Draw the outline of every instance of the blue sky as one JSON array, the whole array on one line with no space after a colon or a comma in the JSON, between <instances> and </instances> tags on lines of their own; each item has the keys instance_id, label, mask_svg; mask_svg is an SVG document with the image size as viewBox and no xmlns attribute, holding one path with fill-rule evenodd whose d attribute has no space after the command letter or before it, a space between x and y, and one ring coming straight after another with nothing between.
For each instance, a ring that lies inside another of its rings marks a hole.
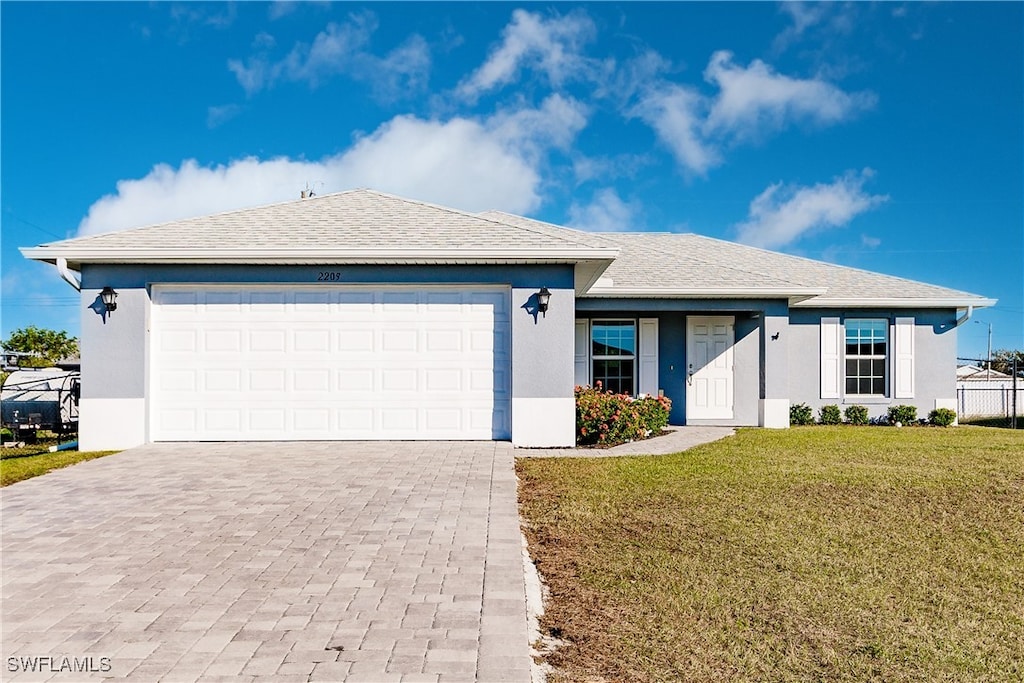
<instances>
[{"instance_id":1,"label":"blue sky","mask_svg":"<svg viewBox=\"0 0 1024 683\"><path fill-rule=\"evenodd\" d=\"M1024 3L797 4L695 3L504 4L500 3L4 3L0 5L2 180L2 336L30 323L78 333L80 303L52 267L23 260L16 247L296 197L307 186L321 193L367 186L472 211L495 208L581 228L694 232L951 287L1000 299L960 330L960 354L984 355L989 322L995 347L1024 348Z\"/></svg>"}]
</instances>

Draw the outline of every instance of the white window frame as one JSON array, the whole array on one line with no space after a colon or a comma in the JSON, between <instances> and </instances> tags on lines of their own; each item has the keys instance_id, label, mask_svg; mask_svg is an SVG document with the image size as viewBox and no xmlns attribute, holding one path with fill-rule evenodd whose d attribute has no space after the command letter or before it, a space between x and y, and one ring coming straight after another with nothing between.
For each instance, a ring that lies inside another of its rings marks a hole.
<instances>
[{"instance_id":1,"label":"white window frame","mask_svg":"<svg viewBox=\"0 0 1024 683\"><path fill-rule=\"evenodd\" d=\"M662 394L659 384L659 348L660 342L659 319L655 317L639 317L635 318L576 318L574 330L574 384L578 386L593 386L592 326L594 322L634 322L636 348L633 355L634 369L634 396L650 395L655 397ZM598 359L618 358L599 355Z\"/></svg>"},{"instance_id":2,"label":"white window frame","mask_svg":"<svg viewBox=\"0 0 1024 683\"><path fill-rule=\"evenodd\" d=\"M638 374L639 344L639 326L637 318L591 318L588 324L588 370L592 384L597 381L594 376L594 362L598 360L620 360L629 359L633 364L633 385L631 395L637 395L639 380ZM603 323L632 323L634 335L634 351L631 356L623 355L594 355L593 350L593 333L594 325Z\"/></svg>"},{"instance_id":3,"label":"white window frame","mask_svg":"<svg viewBox=\"0 0 1024 683\"><path fill-rule=\"evenodd\" d=\"M865 400L865 401L891 399L892 367L892 335L890 329L890 322L889 318L860 317L850 316L843 319L841 330L842 334L841 341L842 346L841 383L844 399ZM867 394L853 393L847 391L847 362L852 359L859 360L883 360L884 386L883 393L879 394L871 393ZM885 353L881 355L875 354L862 355L856 354L852 355L847 352L847 325L852 322L872 322L881 323L885 332Z\"/></svg>"}]
</instances>

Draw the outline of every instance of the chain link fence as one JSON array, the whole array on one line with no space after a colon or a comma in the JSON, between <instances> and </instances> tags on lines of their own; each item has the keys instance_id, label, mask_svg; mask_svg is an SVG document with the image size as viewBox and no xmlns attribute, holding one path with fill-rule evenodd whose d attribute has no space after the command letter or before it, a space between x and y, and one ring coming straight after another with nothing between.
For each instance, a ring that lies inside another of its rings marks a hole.
<instances>
[{"instance_id":1,"label":"chain link fence","mask_svg":"<svg viewBox=\"0 0 1024 683\"><path fill-rule=\"evenodd\" d=\"M991 367L986 359L958 358L957 387L957 411L960 423L1015 428L1024 428L1024 368L1018 368L1016 361L1008 368L1009 372L1001 372Z\"/></svg>"}]
</instances>

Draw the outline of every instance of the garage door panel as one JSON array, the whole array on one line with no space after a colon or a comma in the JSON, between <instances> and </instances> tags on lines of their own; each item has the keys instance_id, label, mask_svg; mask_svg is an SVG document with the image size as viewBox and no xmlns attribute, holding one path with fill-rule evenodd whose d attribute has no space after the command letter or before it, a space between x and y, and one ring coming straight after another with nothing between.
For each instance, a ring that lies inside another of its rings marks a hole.
<instances>
[{"instance_id":1,"label":"garage door panel","mask_svg":"<svg viewBox=\"0 0 1024 683\"><path fill-rule=\"evenodd\" d=\"M248 417L247 430L251 432L269 432L284 433L286 426L286 411L281 408L255 408L248 411Z\"/></svg>"},{"instance_id":2,"label":"garage door panel","mask_svg":"<svg viewBox=\"0 0 1024 683\"><path fill-rule=\"evenodd\" d=\"M399 329L385 329L381 331L380 338L380 350L386 352L417 352L419 349L418 339L419 335L416 329L404 328Z\"/></svg>"},{"instance_id":3,"label":"garage door panel","mask_svg":"<svg viewBox=\"0 0 1024 683\"><path fill-rule=\"evenodd\" d=\"M413 434L417 432L417 424L418 410L414 407L405 408L391 407L380 409L380 428L384 431L394 433L396 437L401 438L403 432L409 434Z\"/></svg>"},{"instance_id":4,"label":"garage door panel","mask_svg":"<svg viewBox=\"0 0 1024 683\"><path fill-rule=\"evenodd\" d=\"M220 291L197 291L189 287L154 287L152 362L154 366L151 437L155 440L458 438L508 438L509 373L508 288L462 291L451 288L398 289L285 287L280 289L230 287Z\"/></svg>"},{"instance_id":5,"label":"garage door panel","mask_svg":"<svg viewBox=\"0 0 1024 683\"><path fill-rule=\"evenodd\" d=\"M242 372L237 370L205 370L201 372L203 380L202 385L204 390L210 392L240 392L242 387Z\"/></svg>"},{"instance_id":6,"label":"garage door panel","mask_svg":"<svg viewBox=\"0 0 1024 683\"><path fill-rule=\"evenodd\" d=\"M375 336L372 330L346 329L338 331L337 342L337 351L342 352L353 353L374 351L374 340Z\"/></svg>"},{"instance_id":7,"label":"garage door panel","mask_svg":"<svg viewBox=\"0 0 1024 683\"><path fill-rule=\"evenodd\" d=\"M325 369L315 369L301 370L292 371L292 389L298 392L320 392L327 393L330 388L330 373Z\"/></svg>"},{"instance_id":8,"label":"garage door panel","mask_svg":"<svg viewBox=\"0 0 1024 683\"><path fill-rule=\"evenodd\" d=\"M368 393L373 392L375 373L373 369L358 369L354 370L341 370L337 372L338 380L336 387L338 391L346 394L350 394L354 392L363 392Z\"/></svg>"},{"instance_id":9,"label":"garage door panel","mask_svg":"<svg viewBox=\"0 0 1024 683\"><path fill-rule=\"evenodd\" d=\"M425 336L425 350L432 353L445 352L460 352L463 347L463 332L458 329L444 329L440 330L427 330Z\"/></svg>"},{"instance_id":10,"label":"garage door panel","mask_svg":"<svg viewBox=\"0 0 1024 683\"><path fill-rule=\"evenodd\" d=\"M267 330L253 329L248 332L248 350L258 352L266 352L281 353L286 350L286 342L287 336L284 330Z\"/></svg>"},{"instance_id":11,"label":"garage door panel","mask_svg":"<svg viewBox=\"0 0 1024 683\"><path fill-rule=\"evenodd\" d=\"M242 335L240 330L220 329L210 329L201 331L201 349L208 352L220 352L239 353L242 349L241 339Z\"/></svg>"}]
</instances>

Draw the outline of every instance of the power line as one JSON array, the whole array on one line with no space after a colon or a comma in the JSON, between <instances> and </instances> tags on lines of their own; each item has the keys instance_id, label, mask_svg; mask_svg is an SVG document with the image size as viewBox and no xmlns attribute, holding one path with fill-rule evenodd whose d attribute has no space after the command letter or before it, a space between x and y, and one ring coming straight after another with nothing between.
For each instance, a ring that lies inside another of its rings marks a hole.
<instances>
[{"instance_id":1,"label":"power line","mask_svg":"<svg viewBox=\"0 0 1024 683\"><path fill-rule=\"evenodd\" d=\"M46 234L57 238L61 240L67 239L67 235L60 235L50 230L30 221L24 219L16 215L8 209L5 209L5 213L12 218L24 224L32 227Z\"/></svg>"}]
</instances>

